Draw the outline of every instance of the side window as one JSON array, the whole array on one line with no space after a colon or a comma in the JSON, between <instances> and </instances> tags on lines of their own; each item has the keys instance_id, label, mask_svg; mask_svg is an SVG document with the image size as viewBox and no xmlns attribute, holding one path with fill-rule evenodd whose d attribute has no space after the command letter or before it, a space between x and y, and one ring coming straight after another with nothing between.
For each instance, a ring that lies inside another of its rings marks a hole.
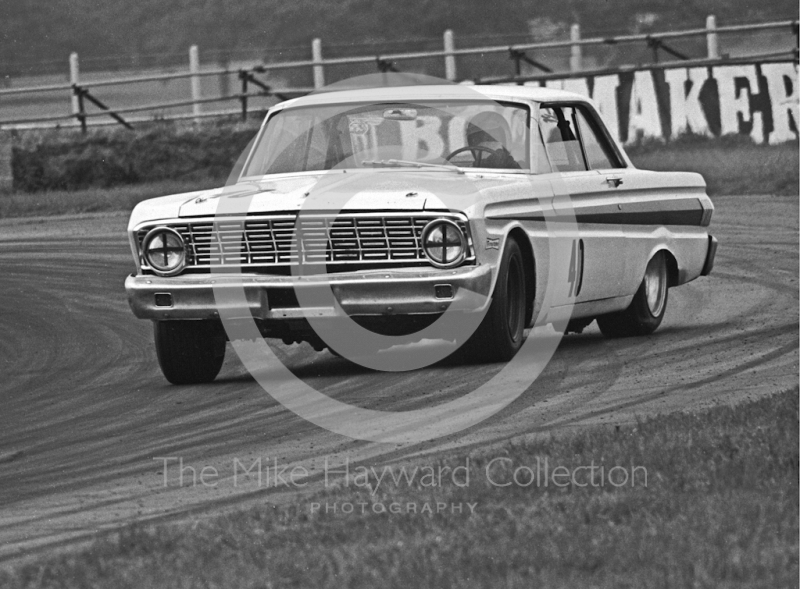
<instances>
[{"instance_id":1,"label":"side window","mask_svg":"<svg viewBox=\"0 0 800 589\"><path fill-rule=\"evenodd\" d=\"M589 119L592 115L587 116L582 109L577 109L576 113L578 121L579 129L589 167L591 169L605 169L622 167L610 146L607 143L606 139L601 134L597 132L596 125L591 124Z\"/></svg>"},{"instance_id":2,"label":"side window","mask_svg":"<svg viewBox=\"0 0 800 589\"><path fill-rule=\"evenodd\" d=\"M553 170L558 172L585 171L587 167L583 155L578 137L580 132L576 129L575 108L567 106L550 106L540 108L539 115L539 123L545 148Z\"/></svg>"}]
</instances>

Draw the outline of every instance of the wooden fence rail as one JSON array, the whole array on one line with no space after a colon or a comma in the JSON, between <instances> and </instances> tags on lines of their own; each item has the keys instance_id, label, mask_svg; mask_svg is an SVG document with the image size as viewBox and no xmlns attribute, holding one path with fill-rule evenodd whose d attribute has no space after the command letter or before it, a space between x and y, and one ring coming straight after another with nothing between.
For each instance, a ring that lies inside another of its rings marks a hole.
<instances>
[{"instance_id":1,"label":"wooden fence rail","mask_svg":"<svg viewBox=\"0 0 800 589\"><path fill-rule=\"evenodd\" d=\"M446 79L458 82L456 57L506 53L515 63L514 74L509 76L480 76L472 81L484 83L508 83L582 76L670 66L676 62L659 62L660 51L682 60L686 66L711 65L723 62L732 64L759 59L798 59L797 39L798 20L789 20L718 27L712 14L702 28L646 34L633 34L581 39L578 25L571 26L569 40L463 48L455 48L453 31L444 31L442 50L391 53L366 56L323 58L321 40L312 41L312 58L308 60L262 63L245 69L217 68L200 69L197 46L190 48L190 71L184 72L144 75L80 82L77 53L70 56L70 84L62 84L0 89L0 97L27 94L69 92L72 97L72 114L26 117L0 121L0 128L14 128L22 125L65 126L64 121L75 121L85 132L88 119L111 116L120 124L130 124L119 115L193 106L192 114L198 121L203 115L199 105L219 102L240 101L242 118L248 117L249 98L273 96L279 99L305 94L325 85L325 67L373 63L381 71L397 71L396 63L402 61L437 58L444 58ZM99 101L90 91L97 88L180 79L191 79L191 99L123 108L112 108ZM751 32L782 29L796 37L793 52L757 54L731 59L719 56L718 34ZM583 47L619 44L624 43L645 43L652 50L653 64L588 70L582 68L581 51ZM255 75L281 70L310 68L315 88L295 88L273 89ZM242 83L242 92L228 96L202 97L200 91L200 77L235 75ZM554 73L549 66L530 56L527 52L555 48L570 48L570 71ZM707 56L700 58L691 58L667 44L672 40L706 36ZM545 73L535 75L523 75L522 63L527 63ZM87 100L102 109L97 112L86 112ZM185 115L162 116L161 118L186 118ZM251 86L260 88L259 92L249 92Z\"/></svg>"}]
</instances>

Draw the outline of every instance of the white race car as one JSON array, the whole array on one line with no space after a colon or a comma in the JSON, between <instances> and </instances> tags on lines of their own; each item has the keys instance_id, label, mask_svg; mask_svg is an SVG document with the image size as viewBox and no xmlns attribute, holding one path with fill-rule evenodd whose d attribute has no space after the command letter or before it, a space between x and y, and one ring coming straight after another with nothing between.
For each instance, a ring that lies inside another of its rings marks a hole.
<instances>
[{"instance_id":1,"label":"white race car","mask_svg":"<svg viewBox=\"0 0 800 589\"><path fill-rule=\"evenodd\" d=\"M717 244L707 231L714 208L697 173L638 171L608 132L592 101L574 93L531 87L430 85L327 92L283 102L270 109L234 186L142 201L133 211L128 229L137 269L124 283L135 316L154 321L157 354L163 373L172 384L213 381L221 367L229 334L223 319L253 321L262 336L337 350L313 325L347 317L361 327L384 336L407 336L424 332L451 311L478 318L469 333L452 335L472 359L506 361L517 353L530 326L550 323L577 332L596 319L602 332L610 337L652 334L664 317L669 289L711 272ZM333 296L313 304L308 302L321 289ZM238 304L223 299L227 291L241 295Z\"/></svg>"}]
</instances>

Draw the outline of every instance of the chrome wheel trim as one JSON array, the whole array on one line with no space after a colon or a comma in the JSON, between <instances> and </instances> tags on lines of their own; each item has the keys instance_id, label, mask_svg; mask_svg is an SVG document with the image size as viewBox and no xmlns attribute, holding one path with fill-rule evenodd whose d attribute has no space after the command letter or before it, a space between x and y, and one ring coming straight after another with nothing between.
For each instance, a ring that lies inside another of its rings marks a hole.
<instances>
[{"instance_id":1,"label":"chrome wheel trim","mask_svg":"<svg viewBox=\"0 0 800 589\"><path fill-rule=\"evenodd\" d=\"M666 266L664 262L664 257L662 253L659 253L650 260L646 269L644 283L646 299L649 310L654 317L660 316L664 309L667 287Z\"/></svg>"}]
</instances>

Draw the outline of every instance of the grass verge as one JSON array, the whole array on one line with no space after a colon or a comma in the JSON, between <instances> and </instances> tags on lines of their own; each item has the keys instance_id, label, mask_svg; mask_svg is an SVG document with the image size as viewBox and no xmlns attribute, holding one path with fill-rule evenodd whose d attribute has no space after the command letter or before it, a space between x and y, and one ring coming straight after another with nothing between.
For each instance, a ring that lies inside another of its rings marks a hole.
<instances>
[{"instance_id":1,"label":"grass verge","mask_svg":"<svg viewBox=\"0 0 800 589\"><path fill-rule=\"evenodd\" d=\"M17 192L6 194L0 193L0 218L7 218L31 216L48 216L74 214L93 212L130 211L135 205L144 200L161 196L223 186L226 178L217 180L210 179L188 183L184 181L165 181L136 185L105 188L94 188L75 191L50 191L29 193Z\"/></svg>"},{"instance_id":2,"label":"grass verge","mask_svg":"<svg viewBox=\"0 0 800 589\"><path fill-rule=\"evenodd\" d=\"M15 190L29 192L105 188L180 179L187 183L204 181L220 177L225 178L257 131L257 122L234 123L224 120L200 126L189 126L168 122L156 122L132 132L125 129L93 129L85 135L60 130L28 131L16 138L12 151L12 165Z\"/></svg>"},{"instance_id":3,"label":"grass verge","mask_svg":"<svg viewBox=\"0 0 800 589\"><path fill-rule=\"evenodd\" d=\"M690 137L667 144L655 142L629 148L627 152L636 166L642 169L661 171L690 171L702 174L706 180L708 195L745 195L752 194L797 195L799 189L798 142L791 142L775 145L757 145L748 140L733 136L714 139Z\"/></svg>"},{"instance_id":4,"label":"grass verge","mask_svg":"<svg viewBox=\"0 0 800 589\"><path fill-rule=\"evenodd\" d=\"M718 140L694 138L667 144L653 142L628 148L628 152L635 165L643 169L693 171L705 176L710 196L758 194L798 195L798 143L788 143L772 146L759 145L733 138ZM219 166L209 170L219 173L193 179L149 181L145 183L75 190L55 190L32 192L17 191L7 194L0 193L0 218L55 215L107 211L129 211L141 200L169 194L192 191L224 185L230 168L226 162L227 169Z\"/></svg>"},{"instance_id":5,"label":"grass verge","mask_svg":"<svg viewBox=\"0 0 800 589\"><path fill-rule=\"evenodd\" d=\"M98 540L89 550L32 563L0 577L0 585L12 589L40 587L362 587L366 588L529 587L743 587L797 587L798 575L798 392L794 390L735 407L720 406L700 413L663 416L620 428L596 428L508 446L492 452L449 456L432 466L469 466L469 486L463 473L434 487L418 477L413 484L372 483L375 494L362 487L338 485L308 499L283 507L265 506L188 525L130 526L112 539ZM576 477L589 486L557 486L540 474L532 485L494 486L485 470L494 458L504 458L488 471L495 483L513 482L512 469L526 465L535 471L547 459L551 474L557 465L577 474L577 467L604 466L606 475ZM639 471L636 484L612 485L609 480L611 466L646 468L646 485ZM420 505L477 504L472 515L465 505L462 513L419 514ZM311 510L313 503L339 506L336 513ZM403 513L375 513L378 504L390 511L393 504L403 506ZM353 514L341 513L347 503L355 506ZM409 504L416 504L418 513L407 513Z\"/></svg>"}]
</instances>

